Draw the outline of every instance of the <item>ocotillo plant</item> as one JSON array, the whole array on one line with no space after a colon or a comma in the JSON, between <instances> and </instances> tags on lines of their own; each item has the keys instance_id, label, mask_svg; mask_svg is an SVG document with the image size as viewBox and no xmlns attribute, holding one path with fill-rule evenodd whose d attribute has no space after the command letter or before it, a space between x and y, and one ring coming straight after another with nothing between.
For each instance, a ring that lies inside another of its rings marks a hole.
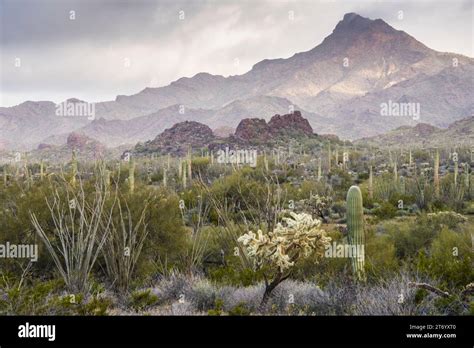
<instances>
[{"instance_id":1,"label":"ocotillo plant","mask_svg":"<svg viewBox=\"0 0 474 348\"><path fill-rule=\"evenodd\" d=\"M134 192L135 184L135 161L133 158L130 160L129 169L129 174L128 181L130 193L132 193Z\"/></svg>"},{"instance_id":2,"label":"ocotillo plant","mask_svg":"<svg viewBox=\"0 0 474 348\"><path fill-rule=\"evenodd\" d=\"M365 280L364 260L365 260L363 252L365 247L364 220L362 195L359 186L351 186L348 191L346 200L347 204L347 224L348 238L349 242L352 246L352 250L360 251L355 255L352 255L352 266L355 277L359 280ZM362 250L362 255L359 254Z\"/></svg>"},{"instance_id":3,"label":"ocotillo plant","mask_svg":"<svg viewBox=\"0 0 474 348\"><path fill-rule=\"evenodd\" d=\"M435 194L436 198L439 198L440 194L440 189L439 170L439 152L440 151L436 150L434 164L434 178Z\"/></svg>"}]
</instances>

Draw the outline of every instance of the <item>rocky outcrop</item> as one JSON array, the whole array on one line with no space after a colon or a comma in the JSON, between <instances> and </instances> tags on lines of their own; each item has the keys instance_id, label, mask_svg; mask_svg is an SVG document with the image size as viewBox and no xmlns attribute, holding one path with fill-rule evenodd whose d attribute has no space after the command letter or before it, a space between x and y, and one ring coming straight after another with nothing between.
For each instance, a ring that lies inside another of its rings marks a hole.
<instances>
[{"instance_id":1,"label":"rocky outcrop","mask_svg":"<svg viewBox=\"0 0 474 348\"><path fill-rule=\"evenodd\" d=\"M212 130L207 126L201 123L193 121L186 121L176 124L159 135L152 141L145 144L146 150L150 151L158 151L162 153L170 153L180 155L182 155L186 153L190 147L193 149L197 149L205 147L215 139Z\"/></svg>"},{"instance_id":2,"label":"rocky outcrop","mask_svg":"<svg viewBox=\"0 0 474 348\"><path fill-rule=\"evenodd\" d=\"M88 137L79 133L73 132L68 135L66 145L69 148L74 150L85 151L95 153L101 153L105 151L105 146L101 143L94 139Z\"/></svg>"},{"instance_id":3,"label":"rocky outcrop","mask_svg":"<svg viewBox=\"0 0 474 348\"><path fill-rule=\"evenodd\" d=\"M234 135L235 139L241 142L258 143L265 143L282 138L298 136L309 136L313 134L313 131L307 119L302 117L300 111L295 111L294 113L282 115L277 115L273 116L268 123L263 119L254 118L242 120L239 124Z\"/></svg>"},{"instance_id":4,"label":"rocky outcrop","mask_svg":"<svg viewBox=\"0 0 474 348\"><path fill-rule=\"evenodd\" d=\"M282 116L278 115L273 116L269 121L268 125L272 134L281 134L286 135L287 132L293 133L295 132L304 134L309 135L313 135L313 130L309 123L307 119L303 118L300 111L295 111L290 114L286 114Z\"/></svg>"}]
</instances>

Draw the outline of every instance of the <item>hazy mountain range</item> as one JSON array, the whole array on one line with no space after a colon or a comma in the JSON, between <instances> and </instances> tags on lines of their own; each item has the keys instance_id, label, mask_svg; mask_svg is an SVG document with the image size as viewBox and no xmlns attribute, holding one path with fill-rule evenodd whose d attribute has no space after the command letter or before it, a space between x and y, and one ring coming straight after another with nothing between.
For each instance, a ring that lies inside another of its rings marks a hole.
<instances>
[{"instance_id":1,"label":"hazy mountain range","mask_svg":"<svg viewBox=\"0 0 474 348\"><path fill-rule=\"evenodd\" d=\"M84 117L55 116L55 104L51 102L26 102L17 106L0 109L0 148L32 148L41 143L63 144L70 132L75 131L96 139L109 146L115 146L153 139L165 129L185 120L196 121L209 125L213 129L224 127L235 128L241 119L255 117L268 119L276 114L286 114L298 109L308 120L316 133L332 133L346 139L355 139L377 135L404 125L413 126L420 122L439 127L445 127L458 120L472 116L474 108L474 59L453 53L443 53L432 50L406 33L395 29L380 19L372 20L350 12L338 23L333 31L321 44L306 52L298 53L287 59L264 60L255 64L250 71L242 75L225 77L201 72L191 78L181 78L167 86L156 88L147 88L132 96L117 96L115 101L102 102L95 105L95 120L91 121ZM404 116L381 116L381 103L418 103L420 110L418 117Z\"/></svg>"},{"instance_id":2,"label":"hazy mountain range","mask_svg":"<svg viewBox=\"0 0 474 348\"><path fill-rule=\"evenodd\" d=\"M420 123L413 127L409 126L402 126L394 130L388 132L384 134L362 139L356 141L356 144L366 144L379 147L395 147L418 148L422 147L431 148L446 146L458 147L459 146L470 146L474 145L474 116L457 121L452 124L447 128L441 129L425 123Z\"/></svg>"}]
</instances>

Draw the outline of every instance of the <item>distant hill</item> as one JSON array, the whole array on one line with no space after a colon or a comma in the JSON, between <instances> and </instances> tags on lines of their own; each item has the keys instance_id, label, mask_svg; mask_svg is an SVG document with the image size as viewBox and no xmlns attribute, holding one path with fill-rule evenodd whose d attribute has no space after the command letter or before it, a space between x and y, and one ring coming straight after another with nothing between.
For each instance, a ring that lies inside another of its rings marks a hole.
<instances>
[{"instance_id":1,"label":"distant hill","mask_svg":"<svg viewBox=\"0 0 474 348\"><path fill-rule=\"evenodd\" d=\"M355 141L355 144L364 144L379 147L428 147L451 146L458 146L462 145L469 146L474 146L474 116L454 122L448 128L444 129L438 128L424 123L420 123L413 127L407 126L400 127L385 134L372 137L364 138Z\"/></svg>"}]
</instances>

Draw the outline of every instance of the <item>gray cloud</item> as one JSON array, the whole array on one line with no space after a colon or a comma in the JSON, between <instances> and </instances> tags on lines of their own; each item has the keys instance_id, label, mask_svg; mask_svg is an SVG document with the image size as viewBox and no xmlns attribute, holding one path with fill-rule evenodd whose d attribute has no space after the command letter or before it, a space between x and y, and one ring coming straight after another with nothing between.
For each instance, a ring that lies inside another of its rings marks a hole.
<instances>
[{"instance_id":1,"label":"gray cloud","mask_svg":"<svg viewBox=\"0 0 474 348\"><path fill-rule=\"evenodd\" d=\"M329 35L344 13L353 12L372 18L381 18L396 28L407 32L433 49L454 52L472 56L472 4L470 0L448 1L421 1L416 3L405 1L298 1L256 1L234 0L224 1L208 0L204 1L98 0L0 0L1 32L1 106L14 105L26 100L50 100L58 102L70 97L93 101L114 99L117 94L133 94L148 86L162 86L182 76L191 76L202 71L226 76L245 73L257 62L266 58L285 58L314 47ZM21 58L21 67L15 67L15 58ZM71 10L75 12L75 21L69 18ZM181 9L185 16L184 20L179 19ZM398 18L399 11L403 11L403 19Z\"/></svg>"}]
</instances>

